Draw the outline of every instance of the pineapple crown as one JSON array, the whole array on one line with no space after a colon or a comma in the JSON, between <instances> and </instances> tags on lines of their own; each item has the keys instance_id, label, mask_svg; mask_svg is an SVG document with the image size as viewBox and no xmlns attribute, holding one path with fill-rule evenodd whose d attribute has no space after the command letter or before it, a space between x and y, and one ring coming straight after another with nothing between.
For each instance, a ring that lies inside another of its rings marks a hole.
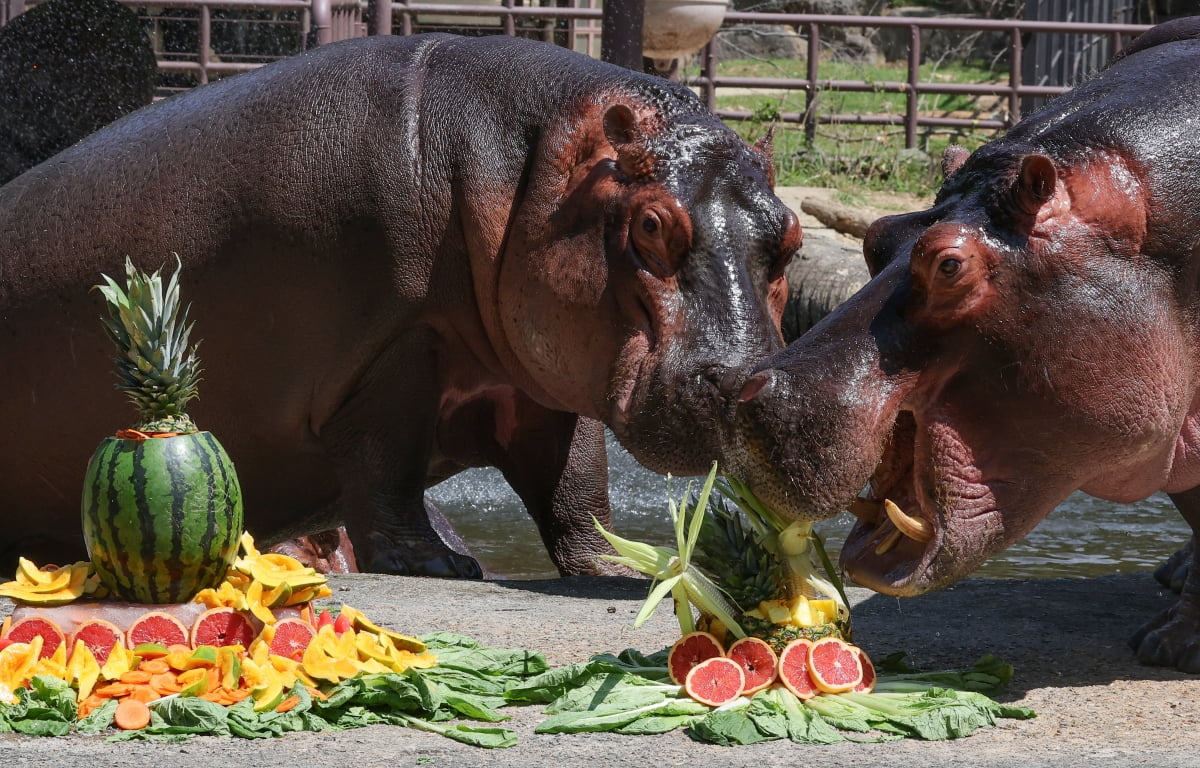
<instances>
[{"instance_id":1,"label":"pineapple crown","mask_svg":"<svg viewBox=\"0 0 1200 768\"><path fill-rule=\"evenodd\" d=\"M105 297L108 316L102 319L106 333L120 353L112 358L117 365L117 389L125 392L139 412L141 421L137 428L144 432L196 432L197 428L185 411L186 403L196 396L200 370L196 352L198 344L187 347L192 326L187 322L188 307L180 308L178 276L183 265L176 254L177 268L164 289L160 269L149 275L136 269L127 256L125 289L107 275L102 275L105 284L95 286Z\"/></svg>"}]
</instances>

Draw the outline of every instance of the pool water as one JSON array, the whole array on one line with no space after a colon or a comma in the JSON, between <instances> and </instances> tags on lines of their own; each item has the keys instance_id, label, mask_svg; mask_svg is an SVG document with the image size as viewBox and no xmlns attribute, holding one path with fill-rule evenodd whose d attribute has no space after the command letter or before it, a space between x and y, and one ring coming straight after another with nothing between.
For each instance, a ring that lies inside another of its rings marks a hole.
<instances>
[{"instance_id":1,"label":"pool water","mask_svg":"<svg viewBox=\"0 0 1200 768\"><path fill-rule=\"evenodd\" d=\"M1187 541L1190 531L1166 495L1159 494L1135 504L1114 504L1078 492L1067 499L1025 539L989 560L974 575L995 578L1089 577L1104 574L1152 570ZM480 469L468 471L432 489L430 495L457 527L477 557L490 572L513 580L557 577L531 519L498 470ZM624 536L638 541L668 544L674 542L667 509L667 479L640 466L628 453L609 440L610 492L616 529ZM817 525L833 557L853 519L847 514ZM678 500L688 480L675 478L673 494Z\"/></svg>"}]
</instances>

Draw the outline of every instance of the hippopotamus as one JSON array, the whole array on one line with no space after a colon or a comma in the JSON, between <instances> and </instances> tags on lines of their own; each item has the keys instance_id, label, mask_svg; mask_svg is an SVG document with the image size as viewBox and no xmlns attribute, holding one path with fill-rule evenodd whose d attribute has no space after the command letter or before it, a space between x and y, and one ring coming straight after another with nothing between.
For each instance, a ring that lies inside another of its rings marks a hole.
<instances>
[{"instance_id":1,"label":"hippopotamus","mask_svg":"<svg viewBox=\"0 0 1200 768\"><path fill-rule=\"evenodd\" d=\"M774 194L769 141L750 146L708 112L687 88L539 42L499 36L475 39L436 34L339 42L160 101L118 120L0 188L0 424L12 438L0 445L0 555L60 563L85 556L78 510L83 471L96 444L134 416L114 382L97 284L102 274L120 276L127 254L140 269L173 272L176 254L204 373L191 415L230 452L245 495L247 528L261 546L345 525L361 571L478 578L481 565L449 548L430 523L423 498L426 488L468 467L497 466L532 515L556 569L565 574L610 572L595 521L610 527L605 428L644 465L660 473L696 474L722 459L717 423L754 363L782 347L778 322L787 291L784 269L803 239L797 217Z\"/></svg>"},{"instance_id":2,"label":"hippopotamus","mask_svg":"<svg viewBox=\"0 0 1200 768\"><path fill-rule=\"evenodd\" d=\"M890 595L917 595L952 584L1025 535L1074 490L1124 504L1164 491L1195 531L1200 525L1200 174L1200 132L1193 129L1200 92L1200 34L1191 22L1157 27L1099 73L971 153L956 148L945 155L945 180L928 210L881 218L870 227L862 246L872 279L801 338L761 362L743 385L729 429L729 466L766 503L797 519L823 520L848 509L859 516L842 549L840 563L853 582ZM1143 662L1200 673L1200 569L1192 565L1176 607L1152 620L1133 640Z\"/></svg>"}]
</instances>

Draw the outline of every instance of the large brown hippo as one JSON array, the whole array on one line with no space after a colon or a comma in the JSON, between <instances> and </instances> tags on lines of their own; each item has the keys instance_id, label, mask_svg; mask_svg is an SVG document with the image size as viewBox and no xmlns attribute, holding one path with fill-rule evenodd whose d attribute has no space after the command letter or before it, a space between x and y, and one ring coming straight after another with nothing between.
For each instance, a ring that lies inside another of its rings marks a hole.
<instances>
[{"instance_id":1,"label":"large brown hippo","mask_svg":"<svg viewBox=\"0 0 1200 768\"><path fill-rule=\"evenodd\" d=\"M1200 527L1200 126L1200 45L1190 22L1157 28L1109 67L973 153L949 152L946 179L930 210L877 220L863 243L873 280L804 336L762 363L740 393L731 471L742 474L764 500L800 518L825 519L851 506L861 515L842 550L841 563L857 583L892 595L914 595L949 585L1025 535L1073 490L1127 503L1164 490L1194 530ZM1192 567L1177 607L1152 622L1135 640L1143 661L1200 673L1200 567Z\"/></svg>"},{"instance_id":2,"label":"large brown hippo","mask_svg":"<svg viewBox=\"0 0 1200 768\"><path fill-rule=\"evenodd\" d=\"M109 126L0 188L0 427L0 556L10 565L20 553L45 563L84 557L78 502L84 467L95 445L134 415L114 387L96 283L102 273L120 276L126 253L147 270L181 259L184 298L191 303L204 374L193 416L224 443L240 472L249 530L265 544L345 524L363 571L478 577L479 564L449 550L430 526L422 500L425 488L469 466L498 466L526 505L561 573L603 572L606 547L591 518L609 523L604 425L644 464L660 472L698 473L721 455L715 421L755 361L781 347L777 321L787 290L782 271L801 241L797 218L774 196L768 148L748 146L710 114L686 88L540 43L504 37L477 39L434 35L374 38L335 44L156 103Z\"/></svg>"}]
</instances>

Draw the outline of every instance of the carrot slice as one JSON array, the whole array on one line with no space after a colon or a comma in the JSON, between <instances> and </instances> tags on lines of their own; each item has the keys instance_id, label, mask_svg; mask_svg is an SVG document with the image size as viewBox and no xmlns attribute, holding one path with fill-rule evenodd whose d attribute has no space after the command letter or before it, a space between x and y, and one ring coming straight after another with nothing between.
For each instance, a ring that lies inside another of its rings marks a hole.
<instances>
[{"instance_id":1,"label":"carrot slice","mask_svg":"<svg viewBox=\"0 0 1200 768\"><path fill-rule=\"evenodd\" d=\"M139 669L129 671L122 674L118 679L120 683L139 684L144 684L149 682L152 676L150 672Z\"/></svg>"},{"instance_id":2,"label":"carrot slice","mask_svg":"<svg viewBox=\"0 0 1200 768\"><path fill-rule=\"evenodd\" d=\"M134 686L127 697L147 704L161 698L161 695L147 685Z\"/></svg>"},{"instance_id":3,"label":"carrot slice","mask_svg":"<svg viewBox=\"0 0 1200 768\"><path fill-rule=\"evenodd\" d=\"M95 694L105 698L120 698L128 695L133 686L127 683L115 682L93 690Z\"/></svg>"},{"instance_id":4,"label":"carrot slice","mask_svg":"<svg viewBox=\"0 0 1200 768\"><path fill-rule=\"evenodd\" d=\"M161 695L165 695L180 692L182 688L175 675L169 672L163 672L152 675L149 681L149 686Z\"/></svg>"},{"instance_id":5,"label":"carrot slice","mask_svg":"<svg viewBox=\"0 0 1200 768\"><path fill-rule=\"evenodd\" d=\"M138 730L147 726L150 721L150 710L146 703L130 698L121 701L118 705L114 715L114 723L120 728L126 730Z\"/></svg>"},{"instance_id":6,"label":"carrot slice","mask_svg":"<svg viewBox=\"0 0 1200 768\"><path fill-rule=\"evenodd\" d=\"M141 662L139 666L139 670L146 672L152 675L170 672L171 668L165 658L156 658L152 659L146 659Z\"/></svg>"},{"instance_id":7,"label":"carrot slice","mask_svg":"<svg viewBox=\"0 0 1200 768\"><path fill-rule=\"evenodd\" d=\"M295 707L300 701L299 697L295 695L291 695L284 699L276 706L275 711L277 712L284 713L289 711Z\"/></svg>"},{"instance_id":8,"label":"carrot slice","mask_svg":"<svg viewBox=\"0 0 1200 768\"><path fill-rule=\"evenodd\" d=\"M105 702L107 698L98 696L94 693L86 697L79 703L77 715L79 719L85 718Z\"/></svg>"}]
</instances>

